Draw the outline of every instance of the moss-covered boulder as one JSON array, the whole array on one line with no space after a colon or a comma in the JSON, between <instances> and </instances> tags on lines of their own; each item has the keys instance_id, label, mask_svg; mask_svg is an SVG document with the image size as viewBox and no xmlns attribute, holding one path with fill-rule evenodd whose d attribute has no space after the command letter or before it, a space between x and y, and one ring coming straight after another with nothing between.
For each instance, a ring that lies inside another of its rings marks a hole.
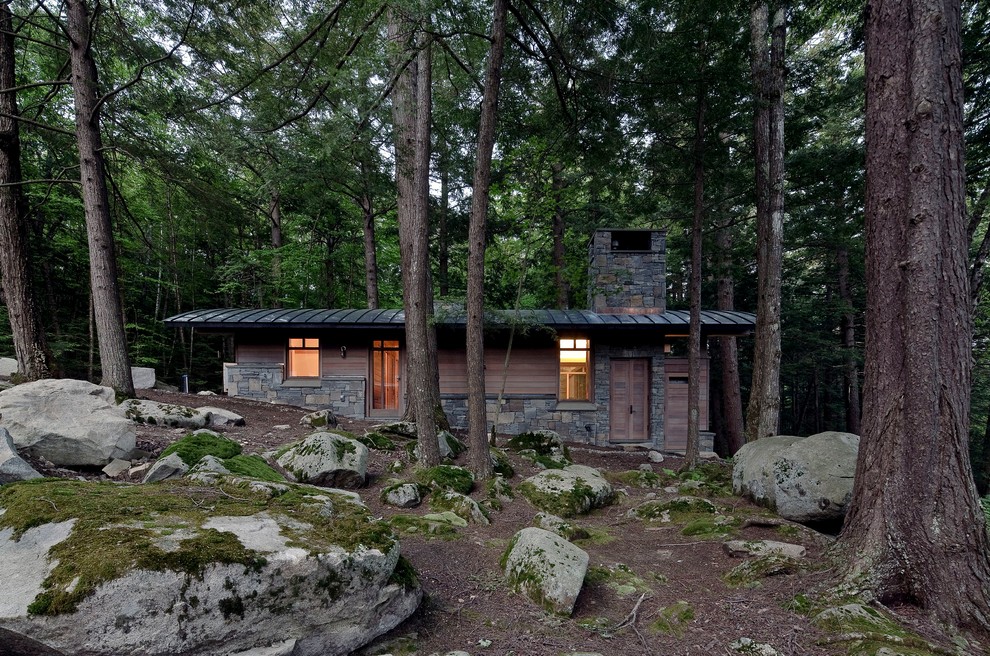
<instances>
[{"instance_id":1,"label":"moss-covered boulder","mask_svg":"<svg viewBox=\"0 0 990 656\"><path fill-rule=\"evenodd\" d=\"M186 479L142 486L49 479L8 485L0 490L0 580L15 581L0 598L0 627L26 636L67 654L115 655L122 654L222 656L260 648L274 653L347 654L400 623L416 609L422 594L388 525L373 519L365 507L346 494L304 486L256 482L220 477L214 486Z\"/></svg>"},{"instance_id":2,"label":"moss-covered boulder","mask_svg":"<svg viewBox=\"0 0 990 656\"><path fill-rule=\"evenodd\" d=\"M197 429L210 425L211 412L184 406L140 399L128 399L121 404L126 416L138 423L178 428Z\"/></svg>"},{"instance_id":3,"label":"moss-covered boulder","mask_svg":"<svg viewBox=\"0 0 990 656\"><path fill-rule=\"evenodd\" d=\"M570 617L583 584L588 567L589 557L586 552L552 532L533 527L521 529L512 539L502 558L501 564L506 582L513 591L521 593L549 612Z\"/></svg>"},{"instance_id":4,"label":"moss-covered boulder","mask_svg":"<svg viewBox=\"0 0 990 656\"><path fill-rule=\"evenodd\" d=\"M383 488L380 494L380 500L384 503L391 506L399 508L410 508L419 506L422 500L419 485L413 483L398 481Z\"/></svg>"},{"instance_id":5,"label":"moss-covered boulder","mask_svg":"<svg viewBox=\"0 0 990 656\"><path fill-rule=\"evenodd\" d=\"M287 471L293 474L298 481L328 487L356 488L364 485L367 477L368 448L358 441L340 433L323 431L315 433L302 440L279 451L276 455L277 463Z\"/></svg>"},{"instance_id":6,"label":"moss-covered boulder","mask_svg":"<svg viewBox=\"0 0 990 656\"><path fill-rule=\"evenodd\" d=\"M522 482L517 489L528 501L541 510L565 517L573 517L610 504L615 500L615 493L612 487L599 471L593 468L581 465L572 465L559 470L546 470Z\"/></svg>"},{"instance_id":7,"label":"moss-covered boulder","mask_svg":"<svg viewBox=\"0 0 990 656\"><path fill-rule=\"evenodd\" d=\"M417 482L426 487L437 490L449 489L462 494L470 493L474 485L474 476L472 472L464 468L451 465L438 465L438 466L418 471L416 475Z\"/></svg>"},{"instance_id":8,"label":"moss-covered boulder","mask_svg":"<svg viewBox=\"0 0 990 656\"><path fill-rule=\"evenodd\" d=\"M430 509L438 512L449 511L469 522L484 525L489 525L490 521L486 512L470 497L452 490L441 490L433 493L430 498Z\"/></svg>"},{"instance_id":9,"label":"moss-covered boulder","mask_svg":"<svg viewBox=\"0 0 990 656\"><path fill-rule=\"evenodd\" d=\"M519 434L510 438L506 445L506 449L517 453L533 462L538 466L549 469L560 469L572 464L569 452L560 435L553 431L545 430L539 430Z\"/></svg>"},{"instance_id":10,"label":"moss-covered boulder","mask_svg":"<svg viewBox=\"0 0 990 656\"><path fill-rule=\"evenodd\" d=\"M221 460L225 460L241 454L242 448L238 442L222 436L212 430L198 430L185 436L168 447L162 452L160 459L176 453L188 467L194 467L204 456L213 456Z\"/></svg>"}]
</instances>

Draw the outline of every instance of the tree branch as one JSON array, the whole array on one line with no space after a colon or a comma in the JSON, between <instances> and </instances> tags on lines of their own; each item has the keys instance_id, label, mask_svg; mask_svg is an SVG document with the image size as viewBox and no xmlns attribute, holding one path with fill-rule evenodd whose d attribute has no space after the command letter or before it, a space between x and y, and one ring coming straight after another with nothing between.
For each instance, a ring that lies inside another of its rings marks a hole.
<instances>
[{"instance_id":1,"label":"tree branch","mask_svg":"<svg viewBox=\"0 0 990 656\"><path fill-rule=\"evenodd\" d=\"M43 129L67 135L75 138L75 132L59 128L16 115L3 112L0 112L0 116L17 121Z\"/></svg>"}]
</instances>

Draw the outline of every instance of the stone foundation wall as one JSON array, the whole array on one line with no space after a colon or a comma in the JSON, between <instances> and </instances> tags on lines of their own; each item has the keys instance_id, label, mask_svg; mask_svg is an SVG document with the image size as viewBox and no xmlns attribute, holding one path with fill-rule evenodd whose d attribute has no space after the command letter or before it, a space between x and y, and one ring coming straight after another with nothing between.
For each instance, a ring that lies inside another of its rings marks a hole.
<instances>
[{"instance_id":1,"label":"stone foundation wall","mask_svg":"<svg viewBox=\"0 0 990 656\"><path fill-rule=\"evenodd\" d=\"M248 364L235 364L225 363L224 368L224 389L229 396L236 396L281 404L287 404L313 409L331 409L336 415L344 417L361 418L365 417L366 379L360 376L339 376L327 377L297 385L283 383L282 365Z\"/></svg>"},{"instance_id":2,"label":"stone foundation wall","mask_svg":"<svg viewBox=\"0 0 990 656\"><path fill-rule=\"evenodd\" d=\"M504 398L498 417L498 432L511 435L537 430L552 430L558 433L567 441L583 443L599 444L599 410L592 409L567 409L567 404L560 405L554 395L541 396L508 396ZM453 428L467 430L467 399L465 395L442 395L441 403ZM489 428L495 421L495 412L498 402L497 396L486 397L487 421Z\"/></svg>"}]
</instances>

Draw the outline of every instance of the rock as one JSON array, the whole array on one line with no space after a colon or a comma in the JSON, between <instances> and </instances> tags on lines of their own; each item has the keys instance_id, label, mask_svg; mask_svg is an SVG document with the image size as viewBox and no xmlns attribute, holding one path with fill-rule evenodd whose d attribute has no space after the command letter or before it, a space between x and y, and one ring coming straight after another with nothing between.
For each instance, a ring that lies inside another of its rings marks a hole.
<instances>
[{"instance_id":1,"label":"rock","mask_svg":"<svg viewBox=\"0 0 990 656\"><path fill-rule=\"evenodd\" d=\"M747 637L743 637L732 642L728 647L733 651L740 654L756 656L782 656L780 652L770 645L765 643L758 643Z\"/></svg>"},{"instance_id":2,"label":"rock","mask_svg":"<svg viewBox=\"0 0 990 656\"><path fill-rule=\"evenodd\" d=\"M521 592L546 610L561 615L570 616L582 587L589 560L587 553L553 533L539 528L529 527L521 530L515 535L503 557L503 568L505 580L515 592Z\"/></svg>"},{"instance_id":3,"label":"rock","mask_svg":"<svg viewBox=\"0 0 990 656\"><path fill-rule=\"evenodd\" d=\"M745 496L760 504L773 507L773 463L779 453L802 438L791 436L770 436L746 443L733 457L733 493Z\"/></svg>"},{"instance_id":4,"label":"rock","mask_svg":"<svg viewBox=\"0 0 990 656\"><path fill-rule=\"evenodd\" d=\"M299 499L287 514L284 504L285 494L240 487L237 494L250 502L227 497L200 483L177 482L170 486L113 486L74 482L71 496L59 491L66 481L53 481L4 496L6 528L0 530L0 578L6 586L0 598L0 654L9 646L5 634L19 635L65 654L183 656L344 656L401 623L414 612L423 594L408 563L399 559L399 544L363 507L325 491L296 485L292 496ZM40 523L31 511L34 496L59 499L59 513L71 518L59 523ZM97 548L110 568L73 555L87 553ZM168 507L181 515L181 526L166 512L158 524L152 518ZM140 562L154 563L154 569L141 569ZM80 575L87 585L76 591ZM126 529L127 540L118 539Z\"/></svg>"},{"instance_id":5,"label":"rock","mask_svg":"<svg viewBox=\"0 0 990 656\"><path fill-rule=\"evenodd\" d=\"M143 480L144 477L150 469L153 463L146 462L129 468L127 472L127 478L130 480Z\"/></svg>"},{"instance_id":6,"label":"rock","mask_svg":"<svg viewBox=\"0 0 990 656\"><path fill-rule=\"evenodd\" d=\"M773 463L773 494L776 511L783 518L798 522L830 522L841 521L851 500L860 438L850 433L834 432L825 432L814 435L795 443L778 454Z\"/></svg>"},{"instance_id":7,"label":"rock","mask_svg":"<svg viewBox=\"0 0 990 656\"><path fill-rule=\"evenodd\" d=\"M274 425L272 428L279 431L290 430L291 426L287 424L280 424L278 425Z\"/></svg>"},{"instance_id":8,"label":"rock","mask_svg":"<svg viewBox=\"0 0 990 656\"><path fill-rule=\"evenodd\" d=\"M547 513L538 513L536 517L536 522L540 528L550 531L568 541L587 538L589 535L587 531L555 515Z\"/></svg>"},{"instance_id":9,"label":"rock","mask_svg":"<svg viewBox=\"0 0 990 656\"><path fill-rule=\"evenodd\" d=\"M419 486L413 483L401 483L387 487L382 490L381 497L382 502L394 507L403 508L410 508L419 506L421 502L421 496L419 490Z\"/></svg>"},{"instance_id":10,"label":"rock","mask_svg":"<svg viewBox=\"0 0 990 656\"><path fill-rule=\"evenodd\" d=\"M116 478L131 468L131 461L129 460L116 458L102 469L104 474L111 478Z\"/></svg>"},{"instance_id":11,"label":"rock","mask_svg":"<svg viewBox=\"0 0 990 656\"><path fill-rule=\"evenodd\" d=\"M328 409L324 409L306 415L301 418L299 424L315 428L321 428L330 427L334 428L338 426L338 420L334 413Z\"/></svg>"},{"instance_id":12,"label":"rock","mask_svg":"<svg viewBox=\"0 0 990 656\"><path fill-rule=\"evenodd\" d=\"M363 444L346 436L331 432L317 432L290 447L277 458L277 463L296 477L299 481L327 487L340 487L349 488L360 487L365 484L369 451Z\"/></svg>"},{"instance_id":13,"label":"rock","mask_svg":"<svg viewBox=\"0 0 990 656\"><path fill-rule=\"evenodd\" d=\"M638 471L646 472L651 473L653 472L653 468L652 465L645 463L638 465Z\"/></svg>"},{"instance_id":14,"label":"rock","mask_svg":"<svg viewBox=\"0 0 990 656\"><path fill-rule=\"evenodd\" d=\"M134 424L124 416L123 410L116 405L114 391L110 388L72 379L48 379L22 384L0 392L0 425L8 430L17 448L33 456L46 459L57 466L104 466L114 458L125 458L135 448L136 434Z\"/></svg>"},{"instance_id":15,"label":"rock","mask_svg":"<svg viewBox=\"0 0 990 656\"><path fill-rule=\"evenodd\" d=\"M208 473L226 475L232 474L224 465L223 461L212 455L206 455L188 471L188 475Z\"/></svg>"},{"instance_id":16,"label":"rock","mask_svg":"<svg viewBox=\"0 0 990 656\"><path fill-rule=\"evenodd\" d=\"M566 518L586 513L595 508L606 506L614 501L615 493L612 487L599 471L593 468L581 465L572 465L561 469L552 469L543 471L521 483L518 487L518 491L537 508Z\"/></svg>"},{"instance_id":17,"label":"rock","mask_svg":"<svg viewBox=\"0 0 990 656\"><path fill-rule=\"evenodd\" d=\"M0 485L26 480L41 478L41 474L17 454L12 438L6 429L0 427Z\"/></svg>"},{"instance_id":18,"label":"rock","mask_svg":"<svg viewBox=\"0 0 990 656\"><path fill-rule=\"evenodd\" d=\"M5 357L0 357L0 376L9 378L18 372L18 364L16 359Z\"/></svg>"},{"instance_id":19,"label":"rock","mask_svg":"<svg viewBox=\"0 0 990 656\"><path fill-rule=\"evenodd\" d=\"M664 456L658 451L654 450L650 450L647 455L649 460L654 463L660 463L664 462Z\"/></svg>"},{"instance_id":20,"label":"rock","mask_svg":"<svg viewBox=\"0 0 990 656\"><path fill-rule=\"evenodd\" d=\"M182 459L178 453L172 453L156 461L150 468L145 475L142 481L144 483L152 483L173 478L177 478L186 474L190 468Z\"/></svg>"},{"instance_id":21,"label":"rock","mask_svg":"<svg viewBox=\"0 0 990 656\"><path fill-rule=\"evenodd\" d=\"M240 415L231 411L221 408L209 406L205 406L195 409L199 412L208 415L208 426L215 427L244 426L245 422L244 418Z\"/></svg>"},{"instance_id":22,"label":"rock","mask_svg":"<svg viewBox=\"0 0 990 656\"><path fill-rule=\"evenodd\" d=\"M753 556L758 557L768 555L778 555L790 558L803 558L806 554L806 548L800 545L770 540L731 540L723 543L723 547L730 557L742 557Z\"/></svg>"},{"instance_id":23,"label":"rock","mask_svg":"<svg viewBox=\"0 0 990 656\"><path fill-rule=\"evenodd\" d=\"M135 390L151 389L156 386L156 372L154 368L146 367L131 367L132 378Z\"/></svg>"},{"instance_id":24,"label":"rock","mask_svg":"<svg viewBox=\"0 0 990 656\"><path fill-rule=\"evenodd\" d=\"M193 429L202 428L208 425L210 421L210 414L184 406L139 399L128 399L121 406L125 411L126 416L138 423L178 428Z\"/></svg>"},{"instance_id":25,"label":"rock","mask_svg":"<svg viewBox=\"0 0 990 656\"><path fill-rule=\"evenodd\" d=\"M212 391L207 390L203 390L198 392L197 391L197 396L216 396L216 393Z\"/></svg>"},{"instance_id":26,"label":"rock","mask_svg":"<svg viewBox=\"0 0 990 656\"><path fill-rule=\"evenodd\" d=\"M398 421L372 426L371 431L382 433L389 435L394 435L406 439L417 439L417 433L416 425L414 422Z\"/></svg>"},{"instance_id":27,"label":"rock","mask_svg":"<svg viewBox=\"0 0 990 656\"><path fill-rule=\"evenodd\" d=\"M556 469L565 467L571 463L569 452L561 436L557 432L546 430L539 430L517 434L506 443L506 448L532 460L536 464L543 467Z\"/></svg>"},{"instance_id":28,"label":"rock","mask_svg":"<svg viewBox=\"0 0 990 656\"><path fill-rule=\"evenodd\" d=\"M468 525L468 521L451 511L445 511L438 513L428 513L423 515L421 519L431 522L445 524L449 526L460 527L465 527Z\"/></svg>"},{"instance_id":29,"label":"rock","mask_svg":"<svg viewBox=\"0 0 990 656\"><path fill-rule=\"evenodd\" d=\"M461 453L467 450L467 446L448 431L440 431L437 436L438 442L438 446L441 459L454 459ZM419 459L419 446L417 442L413 449L413 454L414 458Z\"/></svg>"},{"instance_id":30,"label":"rock","mask_svg":"<svg viewBox=\"0 0 990 656\"><path fill-rule=\"evenodd\" d=\"M448 510L469 522L484 525L489 525L490 521L483 509L470 497L452 490L437 490L430 495L430 509L435 510Z\"/></svg>"}]
</instances>

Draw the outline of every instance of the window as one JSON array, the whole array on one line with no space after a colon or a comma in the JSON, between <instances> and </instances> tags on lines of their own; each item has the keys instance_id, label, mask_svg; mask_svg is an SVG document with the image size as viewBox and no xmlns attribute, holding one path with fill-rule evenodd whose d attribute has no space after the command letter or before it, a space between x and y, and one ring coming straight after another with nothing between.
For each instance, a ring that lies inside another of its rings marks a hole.
<instances>
[{"instance_id":1,"label":"window","mask_svg":"<svg viewBox=\"0 0 990 656\"><path fill-rule=\"evenodd\" d=\"M398 340L374 340L372 348L372 411L397 411L400 406L400 385L399 381L400 347Z\"/></svg>"},{"instance_id":2,"label":"window","mask_svg":"<svg viewBox=\"0 0 990 656\"><path fill-rule=\"evenodd\" d=\"M320 356L319 339L313 338L289 338L287 378L318 378L320 374Z\"/></svg>"},{"instance_id":3,"label":"window","mask_svg":"<svg viewBox=\"0 0 990 656\"><path fill-rule=\"evenodd\" d=\"M559 343L560 380L559 395L559 400L580 401L590 401L590 339L561 339Z\"/></svg>"}]
</instances>

